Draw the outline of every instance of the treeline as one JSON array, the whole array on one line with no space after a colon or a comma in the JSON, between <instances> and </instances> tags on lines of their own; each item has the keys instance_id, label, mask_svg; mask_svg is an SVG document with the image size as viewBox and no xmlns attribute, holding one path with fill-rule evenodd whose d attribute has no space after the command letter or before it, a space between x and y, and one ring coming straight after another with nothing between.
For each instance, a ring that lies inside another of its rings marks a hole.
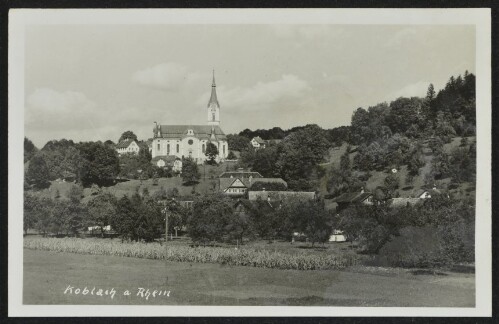
<instances>
[{"instance_id":1,"label":"treeline","mask_svg":"<svg viewBox=\"0 0 499 324\"><path fill-rule=\"evenodd\" d=\"M26 234L29 229L35 229L43 235L77 235L91 228L95 235L104 235L106 226L110 225L113 232L119 235L122 240L141 241L152 241L165 232L165 215L168 217L168 234L175 233L176 230L185 230L195 243L204 245L216 242L242 242L258 238L271 240L280 239L290 240L294 232L304 233L311 243L326 242L333 231L333 214L326 210L322 201L292 200L283 202L278 206L270 207L267 201L258 200L253 204L246 202L244 211L235 208L235 201L221 194L199 195L194 198L192 209L185 207L174 199L178 196L178 191L160 189L151 196L147 190L118 198L109 193L99 192L86 202L82 201L82 186L72 185L67 197L45 198L30 192L25 192L24 201L24 230Z\"/></svg>"},{"instance_id":2,"label":"treeline","mask_svg":"<svg viewBox=\"0 0 499 324\"><path fill-rule=\"evenodd\" d=\"M326 131L316 125L309 125L299 130L294 132L288 136L282 141L275 145L269 146L264 149L255 150L250 144L241 152L241 165L249 168L260 173L265 177L279 177L285 180L291 190L314 190L317 186L317 182L321 176L318 164L325 161L325 157L330 145L326 137Z\"/></svg>"},{"instance_id":3,"label":"treeline","mask_svg":"<svg viewBox=\"0 0 499 324\"><path fill-rule=\"evenodd\" d=\"M76 182L88 186L94 184L99 186L112 185L118 177L133 179L146 179L154 177L161 177L172 176L171 170L160 168L151 164L151 155L145 142L138 141L140 149L138 154L126 154L118 155L113 142L109 140L103 143L99 141L95 142L82 142L76 143L71 140L62 139L49 141L39 151L29 139L24 138L24 161L27 165L25 176L25 188L39 189L48 187L50 182L57 179L63 179ZM120 140L132 139L136 140L136 136L130 130L122 134Z\"/></svg>"},{"instance_id":4,"label":"treeline","mask_svg":"<svg viewBox=\"0 0 499 324\"><path fill-rule=\"evenodd\" d=\"M356 241L361 252L372 254L378 254L387 243L400 236L401 229L412 228L416 231L428 230L436 234L437 242L432 243L417 241L412 237L412 246L419 245L425 247L419 250L415 248L410 250L400 249L392 257L392 265L414 267L437 266L462 262L474 262L475 203L473 198L463 199L456 199L441 193L441 195L433 195L431 199L426 199L415 205L409 205L402 207L391 207L386 203L379 201L370 206L362 205L352 206L343 211L338 217L337 224L343 231L349 241ZM419 240L431 240L431 236L425 235Z\"/></svg>"}]
</instances>

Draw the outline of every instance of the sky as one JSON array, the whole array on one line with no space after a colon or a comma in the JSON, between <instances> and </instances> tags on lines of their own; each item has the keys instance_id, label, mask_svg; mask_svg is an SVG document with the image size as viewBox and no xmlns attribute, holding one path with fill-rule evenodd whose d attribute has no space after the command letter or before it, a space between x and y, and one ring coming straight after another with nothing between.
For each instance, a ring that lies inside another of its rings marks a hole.
<instances>
[{"instance_id":1,"label":"sky","mask_svg":"<svg viewBox=\"0 0 499 324\"><path fill-rule=\"evenodd\" d=\"M279 127L283 129L313 123L325 128L349 125L353 111L359 107L367 108L382 102L390 102L401 96L425 96L428 85L432 82L437 90L443 87L451 75L463 74L465 70L475 73L475 28L470 25L277 25L28 25L25 36L25 134L40 149L48 140L65 138L76 141L117 140L124 131L132 130L141 141L152 137L153 123L167 124L206 124L213 68L215 73L220 111L221 127L226 134L239 132L247 128L251 129Z\"/></svg>"}]
</instances>

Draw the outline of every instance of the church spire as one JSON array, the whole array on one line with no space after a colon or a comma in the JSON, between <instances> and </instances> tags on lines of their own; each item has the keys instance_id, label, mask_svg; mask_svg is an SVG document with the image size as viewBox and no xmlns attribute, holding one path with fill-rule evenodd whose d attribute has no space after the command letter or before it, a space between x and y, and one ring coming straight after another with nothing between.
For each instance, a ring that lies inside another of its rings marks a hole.
<instances>
[{"instance_id":1,"label":"church spire","mask_svg":"<svg viewBox=\"0 0 499 324\"><path fill-rule=\"evenodd\" d=\"M209 99L208 107L215 105L218 107L219 107L219 105L216 92L215 74L215 73L214 69L213 71L212 88L210 100Z\"/></svg>"}]
</instances>

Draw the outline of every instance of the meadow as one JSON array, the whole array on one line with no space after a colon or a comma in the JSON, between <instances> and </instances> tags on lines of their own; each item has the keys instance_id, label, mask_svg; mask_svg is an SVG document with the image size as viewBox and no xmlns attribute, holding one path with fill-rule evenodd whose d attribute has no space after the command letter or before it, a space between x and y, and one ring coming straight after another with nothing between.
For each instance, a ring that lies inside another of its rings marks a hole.
<instances>
[{"instance_id":1,"label":"meadow","mask_svg":"<svg viewBox=\"0 0 499 324\"><path fill-rule=\"evenodd\" d=\"M407 307L473 307L475 303L475 274L444 272L433 274L402 269L378 268L356 266L343 270L323 270L301 271L224 265L220 264L181 262L120 257L107 255L89 255L61 252L24 249L24 270L23 303L35 305L205 305L260 306L366 306ZM117 295L112 299L107 296L64 294L68 286L83 289L114 289ZM147 299L137 294L139 288L170 291L169 297L161 296ZM131 291L130 297L122 295L125 290Z\"/></svg>"}]
</instances>

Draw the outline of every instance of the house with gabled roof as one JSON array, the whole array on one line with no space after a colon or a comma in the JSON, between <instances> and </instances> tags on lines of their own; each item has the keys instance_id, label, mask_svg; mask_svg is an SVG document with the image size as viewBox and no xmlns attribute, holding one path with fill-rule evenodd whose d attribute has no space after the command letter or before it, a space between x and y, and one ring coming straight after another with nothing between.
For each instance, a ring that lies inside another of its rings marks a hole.
<instances>
[{"instance_id":1,"label":"house with gabled roof","mask_svg":"<svg viewBox=\"0 0 499 324\"><path fill-rule=\"evenodd\" d=\"M137 155L139 153L140 149L139 145L137 141L133 139L126 139L121 141L117 144L115 148L119 155L125 154L129 153Z\"/></svg>"},{"instance_id":2,"label":"house with gabled roof","mask_svg":"<svg viewBox=\"0 0 499 324\"><path fill-rule=\"evenodd\" d=\"M249 171L244 171L240 170L242 171L226 171L219 175L219 178L251 178L249 177L256 178L263 178L263 177L259 172Z\"/></svg>"},{"instance_id":3,"label":"house with gabled roof","mask_svg":"<svg viewBox=\"0 0 499 324\"><path fill-rule=\"evenodd\" d=\"M332 201L337 203L337 207L336 209L338 213L353 204L362 205L373 205L373 194L369 192L365 192L362 188L359 192L344 193L339 196L335 197Z\"/></svg>"},{"instance_id":4,"label":"house with gabled roof","mask_svg":"<svg viewBox=\"0 0 499 324\"><path fill-rule=\"evenodd\" d=\"M219 187L221 192L231 197L241 197L245 195L248 191L255 183L266 184L271 184L278 183L282 185L287 188L287 183L283 179L279 178L255 178L251 177L245 178L241 177L223 178L219 178Z\"/></svg>"},{"instance_id":5,"label":"house with gabled roof","mask_svg":"<svg viewBox=\"0 0 499 324\"><path fill-rule=\"evenodd\" d=\"M252 145L255 149L264 148L266 147L266 141L264 141L261 137L257 136L250 141Z\"/></svg>"}]
</instances>

